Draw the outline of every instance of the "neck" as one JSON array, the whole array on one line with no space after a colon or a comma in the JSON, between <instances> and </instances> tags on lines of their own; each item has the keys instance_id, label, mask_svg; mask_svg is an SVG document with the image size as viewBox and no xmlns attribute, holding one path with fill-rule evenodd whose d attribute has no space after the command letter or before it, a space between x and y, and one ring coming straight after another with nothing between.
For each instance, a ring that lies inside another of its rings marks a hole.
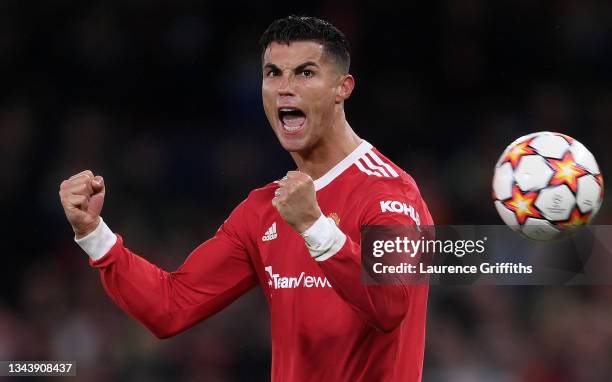
<instances>
[{"instance_id":1,"label":"neck","mask_svg":"<svg viewBox=\"0 0 612 382\"><path fill-rule=\"evenodd\" d=\"M290 154L295 162L299 171L306 173L314 180L318 179L330 170L343 159L356 149L362 141L352 129L342 114L342 119L332 126L328 134L320 139L314 146L305 152L291 152Z\"/></svg>"}]
</instances>

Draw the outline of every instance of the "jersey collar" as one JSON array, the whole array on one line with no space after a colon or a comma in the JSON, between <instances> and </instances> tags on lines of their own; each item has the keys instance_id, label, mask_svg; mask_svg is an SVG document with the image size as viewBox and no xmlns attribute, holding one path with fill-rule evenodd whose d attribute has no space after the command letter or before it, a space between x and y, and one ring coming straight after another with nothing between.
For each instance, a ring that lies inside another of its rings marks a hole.
<instances>
[{"instance_id":1,"label":"jersey collar","mask_svg":"<svg viewBox=\"0 0 612 382\"><path fill-rule=\"evenodd\" d=\"M314 181L315 191L318 191L326 186L330 183L341 174L363 155L372 149L373 146L368 142L364 140L362 140L361 144L357 147L349 154L331 169L326 173L322 176Z\"/></svg>"}]
</instances>

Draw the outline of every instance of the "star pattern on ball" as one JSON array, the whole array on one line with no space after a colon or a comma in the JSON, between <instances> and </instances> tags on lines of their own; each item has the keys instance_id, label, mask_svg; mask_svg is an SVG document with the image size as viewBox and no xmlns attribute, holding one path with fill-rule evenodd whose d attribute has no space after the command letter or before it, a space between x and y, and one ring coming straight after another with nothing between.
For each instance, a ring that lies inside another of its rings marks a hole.
<instances>
[{"instance_id":1,"label":"star pattern on ball","mask_svg":"<svg viewBox=\"0 0 612 382\"><path fill-rule=\"evenodd\" d=\"M601 173L595 176L595 177L599 184L600 188L600 198L603 199L604 193L604 185L603 176Z\"/></svg>"},{"instance_id":2,"label":"star pattern on ball","mask_svg":"<svg viewBox=\"0 0 612 382\"><path fill-rule=\"evenodd\" d=\"M503 202L507 208L514 212L514 213L520 226L525 222L528 217L538 218L542 218L542 216L536 208L534 204L538 194L537 192L531 192L523 193L518 186L514 185L512 192L512 198Z\"/></svg>"},{"instance_id":3,"label":"star pattern on ball","mask_svg":"<svg viewBox=\"0 0 612 382\"><path fill-rule=\"evenodd\" d=\"M516 168L521 158L526 155L535 154L535 150L531 147L529 145L532 139L530 139L523 142L516 144L506 155L502 163L510 162L513 169L517 169Z\"/></svg>"},{"instance_id":4,"label":"star pattern on ball","mask_svg":"<svg viewBox=\"0 0 612 382\"><path fill-rule=\"evenodd\" d=\"M575 193L577 192L578 178L588 173L586 170L576 164L570 151L567 151L561 160L548 158L548 161L555 171L550 181L550 185L558 185L565 184Z\"/></svg>"},{"instance_id":5,"label":"star pattern on ball","mask_svg":"<svg viewBox=\"0 0 612 382\"><path fill-rule=\"evenodd\" d=\"M580 211L576 206L572 212L568 220L564 222L558 223L560 227L567 228L576 228L587 223L591 214L589 213L583 215Z\"/></svg>"}]
</instances>

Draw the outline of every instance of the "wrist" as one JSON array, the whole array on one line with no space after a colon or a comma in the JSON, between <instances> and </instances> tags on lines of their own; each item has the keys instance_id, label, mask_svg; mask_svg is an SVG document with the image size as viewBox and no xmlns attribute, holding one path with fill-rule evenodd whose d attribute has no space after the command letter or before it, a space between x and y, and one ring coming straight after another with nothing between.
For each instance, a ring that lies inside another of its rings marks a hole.
<instances>
[{"instance_id":1,"label":"wrist","mask_svg":"<svg viewBox=\"0 0 612 382\"><path fill-rule=\"evenodd\" d=\"M105 256L118 240L116 236L100 217L99 219L99 224L94 230L84 237L79 238L75 237L75 241L89 256L92 260L96 261Z\"/></svg>"},{"instance_id":2,"label":"wrist","mask_svg":"<svg viewBox=\"0 0 612 382\"><path fill-rule=\"evenodd\" d=\"M318 261L324 261L328 259L338 252L343 246L347 238L345 234L339 229L331 218L327 218L322 213L320 216L311 227L300 234L304 239L311 256Z\"/></svg>"},{"instance_id":3,"label":"wrist","mask_svg":"<svg viewBox=\"0 0 612 382\"><path fill-rule=\"evenodd\" d=\"M300 224L295 229L299 232L298 233L302 234L315 224L321 217L322 213L319 208L319 210L314 213L311 215Z\"/></svg>"},{"instance_id":4,"label":"wrist","mask_svg":"<svg viewBox=\"0 0 612 382\"><path fill-rule=\"evenodd\" d=\"M74 226L72 227L75 235L75 239L78 240L83 238L87 236L97 229L100 224L101 220L101 216L99 216L90 223L78 229Z\"/></svg>"}]
</instances>

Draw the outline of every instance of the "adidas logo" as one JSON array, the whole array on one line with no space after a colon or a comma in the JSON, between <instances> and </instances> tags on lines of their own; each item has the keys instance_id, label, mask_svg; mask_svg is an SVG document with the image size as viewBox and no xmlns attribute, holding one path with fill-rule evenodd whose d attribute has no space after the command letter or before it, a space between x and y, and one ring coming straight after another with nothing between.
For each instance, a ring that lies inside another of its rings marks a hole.
<instances>
[{"instance_id":1,"label":"adidas logo","mask_svg":"<svg viewBox=\"0 0 612 382\"><path fill-rule=\"evenodd\" d=\"M274 222L268 229L262 237L262 241L268 241L273 240L277 238L277 233L276 222Z\"/></svg>"}]
</instances>

